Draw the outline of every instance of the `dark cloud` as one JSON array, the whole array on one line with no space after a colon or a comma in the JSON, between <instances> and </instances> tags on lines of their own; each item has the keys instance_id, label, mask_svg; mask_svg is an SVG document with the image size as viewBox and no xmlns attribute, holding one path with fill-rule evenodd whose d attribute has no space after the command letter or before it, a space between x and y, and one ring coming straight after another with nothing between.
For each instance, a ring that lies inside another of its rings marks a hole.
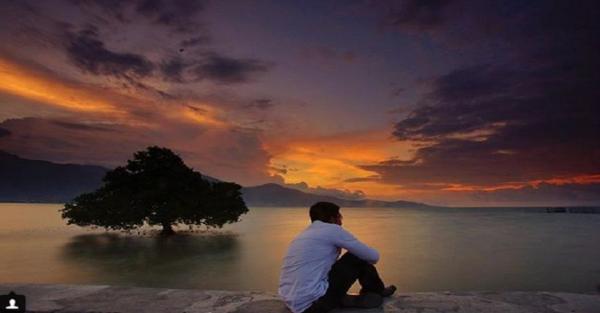
<instances>
[{"instance_id":1,"label":"dark cloud","mask_svg":"<svg viewBox=\"0 0 600 313\"><path fill-rule=\"evenodd\" d=\"M68 33L66 51L71 61L82 70L98 75L108 75L127 79L131 86L144 87L137 79L153 75L155 65L143 55L123 52L115 52L106 48L104 43L99 37L97 30L93 27L89 27L76 33ZM254 59L241 59L225 56L211 51L193 59L176 56L164 60L158 67L160 71L160 78L170 82L185 83L206 80L221 84L230 84L248 82L254 75L268 71L269 66L264 62Z\"/></svg>"},{"instance_id":2,"label":"dark cloud","mask_svg":"<svg viewBox=\"0 0 600 313\"><path fill-rule=\"evenodd\" d=\"M219 83L226 84L246 82L250 80L253 75L266 72L268 70L269 66L263 62L255 59L238 59L229 57L215 53L209 53L201 60L200 60L194 65L192 70L196 80L208 80Z\"/></svg>"},{"instance_id":3,"label":"dark cloud","mask_svg":"<svg viewBox=\"0 0 600 313\"><path fill-rule=\"evenodd\" d=\"M142 0L137 3L136 8L137 12L151 19L153 22L171 27L177 31L186 32L192 32L200 26L196 19L198 13L204 10L204 1L196 0Z\"/></svg>"},{"instance_id":4,"label":"dark cloud","mask_svg":"<svg viewBox=\"0 0 600 313\"><path fill-rule=\"evenodd\" d=\"M269 169L277 173L277 174L284 175L288 173L288 169L286 167L282 167L270 166Z\"/></svg>"},{"instance_id":5,"label":"dark cloud","mask_svg":"<svg viewBox=\"0 0 600 313\"><path fill-rule=\"evenodd\" d=\"M161 73L164 79L168 81L179 82L184 82L184 78L183 75L188 65L181 57L176 57L163 62L160 66Z\"/></svg>"},{"instance_id":6,"label":"dark cloud","mask_svg":"<svg viewBox=\"0 0 600 313\"><path fill-rule=\"evenodd\" d=\"M208 113L209 112L205 109L201 108L191 105L189 105L185 106L192 110L196 112L204 114Z\"/></svg>"},{"instance_id":7,"label":"dark cloud","mask_svg":"<svg viewBox=\"0 0 600 313\"><path fill-rule=\"evenodd\" d=\"M309 59L315 59L319 61L329 62L332 61L341 61L347 63L351 63L357 60L357 55L353 52L349 50L345 50L337 49L332 47L319 45L320 46L315 46L306 48L301 52L302 56Z\"/></svg>"},{"instance_id":8,"label":"dark cloud","mask_svg":"<svg viewBox=\"0 0 600 313\"><path fill-rule=\"evenodd\" d=\"M71 4L76 5L83 9L87 9L91 11L95 11L98 7L103 14L96 14L95 16L106 22L107 20L105 16L112 17L119 21L124 23L130 21L126 16L126 12L127 7L130 3L129 1L113 0L104 0L100 1L90 0L69 0L68 2Z\"/></svg>"},{"instance_id":9,"label":"dark cloud","mask_svg":"<svg viewBox=\"0 0 600 313\"><path fill-rule=\"evenodd\" d=\"M185 59L182 57L174 57L163 61L160 67L162 78L167 81L182 83L196 82L206 80L220 84L231 84L248 82L256 75L267 71L269 66L263 62L253 59L238 59L218 54L214 52L210 52L193 59Z\"/></svg>"},{"instance_id":10,"label":"dark cloud","mask_svg":"<svg viewBox=\"0 0 600 313\"><path fill-rule=\"evenodd\" d=\"M135 78L125 77L125 81L126 82L122 83L122 87L126 89L135 89L136 91L150 94L155 95L164 100L177 100L182 98L178 95L174 94L155 88L149 85L143 83Z\"/></svg>"},{"instance_id":11,"label":"dark cloud","mask_svg":"<svg viewBox=\"0 0 600 313\"><path fill-rule=\"evenodd\" d=\"M8 130L3 128L0 128L0 138L2 137L6 137L10 135L12 133Z\"/></svg>"},{"instance_id":12,"label":"dark cloud","mask_svg":"<svg viewBox=\"0 0 600 313\"><path fill-rule=\"evenodd\" d=\"M361 182L374 182L382 180L380 179L382 178L377 175L370 175L372 176L364 177L358 177L345 179L344 182L350 183Z\"/></svg>"},{"instance_id":13,"label":"dark cloud","mask_svg":"<svg viewBox=\"0 0 600 313\"><path fill-rule=\"evenodd\" d=\"M406 90L406 88L402 87L395 87L394 89L393 87L392 93L391 91L392 96L397 97L403 94Z\"/></svg>"},{"instance_id":14,"label":"dark cloud","mask_svg":"<svg viewBox=\"0 0 600 313\"><path fill-rule=\"evenodd\" d=\"M419 161L415 159L409 160L405 160L391 159L389 160L382 161L378 164L386 166L410 166L414 165Z\"/></svg>"},{"instance_id":15,"label":"dark cloud","mask_svg":"<svg viewBox=\"0 0 600 313\"><path fill-rule=\"evenodd\" d=\"M519 86L527 77L510 72L504 69L497 69L488 65L478 65L455 70L436 79L431 85L432 91L424 100L424 105L414 110L407 118L396 124L394 135L400 139L421 139L428 140L457 133L465 133L493 126L493 123L505 122L510 115L518 114L518 106L525 106L524 101L525 100L510 94L519 91Z\"/></svg>"},{"instance_id":16,"label":"dark cloud","mask_svg":"<svg viewBox=\"0 0 600 313\"><path fill-rule=\"evenodd\" d=\"M249 109L254 109L265 110L269 109L275 105L271 99L257 99L248 104L244 105L244 108Z\"/></svg>"},{"instance_id":17,"label":"dark cloud","mask_svg":"<svg viewBox=\"0 0 600 313\"><path fill-rule=\"evenodd\" d=\"M395 125L394 136L400 140L420 141L426 145L417 150L413 163L399 163L393 160L363 167L379 173L384 181L405 184L425 182L439 182L469 184L493 184L600 172L600 108L597 104L600 94L600 64L596 53L600 48L600 8L598 2L585 1L577 5L551 1L531 3L525 10L513 12L513 16L507 16L494 37L506 47L501 56L485 64L464 66L432 80L429 93L421 99L417 108ZM498 14L498 12L480 12L483 16Z\"/></svg>"},{"instance_id":18,"label":"dark cloud","mask_svg":"<svg viewBox=\"0 0 600 313\"><path fill-rule=\"evenodd\" d=\"M198 37L194 37L181 41L180 46L184 48L193 47L206 44L210 42L211 41L209 37L207 36L196 36Z\"/></svg>"},{"instance_id":19,"label":"dark cloud","mask_svg":"<svg viewBox=\"0 0 600 313\"><path fill-rule=\"evenodd\" d=\"M154 67L152 63L142 55L130 53L121 53L108 50L105 46L104 42L100 40L96 28L90 27L75 33L68 33L67 45L66 50L70 59L76 66L85 71L98 75L109 75L119 77L143 77L151 74Z\"/></svg>"},{"instance_id":20,"label":"dark cloud","mask_svg":"<svg viewBox=\"0 0 600 313\"><path fill-rule=\"evenodd\" d=\"M115 77L120 79L109 81L115 86L155 93L162 98L174 98L163 90L152 90L151 84L144 79L161 79L171 83L190 83L205 81L221 84L231 84L251 81L256 75L267 71L271 65L257 59L232 57L215 51L209 46L211 39L202 23L200 14L205 8L204 1L177 0L173 1L148 0L132 1L111 1L68 0L52 6L42 2L13 2L1 4L9 11L10 21L5 22L6 26L10 26L11 40L22 37L27 33L26 43L42 44L44 49L58 49L50 52L65 53L69 62L85 73ZM77 18L67 19L65 14L78 14ZM20 47L8 47L19 53ZM27 57L37 57L34 53ZM154 23L148 26L148 20ZM139 47L134 51L130 47ZM187 30L194 30L190 34Z\"/></svg>"},{"instance_id":21,"label":"dark cloud","mask_svg":"<svg viewBox=\"0 0 600 313\"><path fill-rule=\"evenodd\" d=\"M135 15L142 16L148 19L153 23L169 27L177 31L188 32L197 29L200 25L197 19L199 13L205 9L204 1L200 0L136 0L130 1L108 0L99 1L89 0L70 0L67 2L96 13L104 13L95 15L96 17L101 18L111 17L123 23L128 23L135 19Z\"/></svg>"},{"instance_id":22,"label":"dark cloud","mask_svg":"<svg viewBox=\"0 0 600 313\"><path fill-rule=\"evenodd\" d=\"M53 123L64 128L77 131L94 131L109 132L116 131L113 129L104 127L90 124L77 123L73 122L57 120L55 120L51 122Z\"/></svg>"},{"instance_id":23,"label":"dark cloud","mask_svg":"<svg viewBox=\"0 0 600 313\"><path fill-rule=\"evenodd\" d=\"M450 0L406 0L404 1L385 1L376 3L385 13L384 18L386 24L408 29L423 30L429 30L441 26L445 21L445 17L444 12L452 1Z\"/></svg>"}]
</instances>

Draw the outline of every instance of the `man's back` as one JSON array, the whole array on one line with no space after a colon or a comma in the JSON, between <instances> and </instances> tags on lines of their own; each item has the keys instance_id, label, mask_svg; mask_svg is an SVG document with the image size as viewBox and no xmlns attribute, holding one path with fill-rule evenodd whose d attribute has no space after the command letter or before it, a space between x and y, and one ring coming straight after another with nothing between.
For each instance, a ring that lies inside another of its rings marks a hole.
<instances>
[{"instance_id":1,"label":"man's back","mask_svg":"<svg viewBox=\"0 0 600 313\"><path fill-rule=\"evenodd\" d=\"M284 259L280 278L279 293L291 310L296 313L301 312L310 306L312 302L324 295L328 287L327 274L338 257L342 248L346 249L362 259L371 263L376 263L379 258L378 252L361 243L351 234L338 225L319 221L315 221L293 240Z\"/></svg>"}]
</instances>

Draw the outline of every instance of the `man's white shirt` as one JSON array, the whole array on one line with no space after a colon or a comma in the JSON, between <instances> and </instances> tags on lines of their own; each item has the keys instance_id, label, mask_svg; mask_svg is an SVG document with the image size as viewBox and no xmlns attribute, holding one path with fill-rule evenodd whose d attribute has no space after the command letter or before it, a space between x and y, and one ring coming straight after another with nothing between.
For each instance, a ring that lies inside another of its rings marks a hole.
<instances>
[{"instance_id":1,"label":"man's white shirt","mask_svg":"<svg viewBox=\"0 0 600 313\"><path fill-rule=\"evenodd\" d=\"M374 249L362 243L354 236L339 225L315 221L292 241L283 262L278 292L290 310L294 313L300 313L307 309L312 303L326 293L328 286L328 273L340 254L342 247L359 258L374 264L379 260L379 253Z\"/></svg>"}]
</instances>

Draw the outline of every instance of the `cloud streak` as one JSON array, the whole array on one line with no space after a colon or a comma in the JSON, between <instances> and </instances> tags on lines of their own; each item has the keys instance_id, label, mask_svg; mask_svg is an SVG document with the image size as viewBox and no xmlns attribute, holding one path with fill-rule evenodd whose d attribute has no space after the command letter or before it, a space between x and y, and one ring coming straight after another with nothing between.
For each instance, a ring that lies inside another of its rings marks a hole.
<instances>
[{"instance_id":1,"label":"cloud streak","mask_svg":"<svg viewBox=\"0 0 600 313\"><path fill-rule=\"evenodd\" d=\"M600 45L597 34L598 22L589 11L590 2L582 6L566 6L546 2L533 5L528 9L541 13L527 20L519 16L505 19L506 29L496 36L504 43L509 42L514 45L505 58L495 60L491 63L464 66L431 80L429 93L422 98L418 107L396 124L393 134L398 140L408 140L422 143L411 162L399 163L385 161L361 167L379 174L384 182L405 185L434 183L453 191L478 189L474 186L529 186L535 181L549 181L563 177L573 177L594 175L600 172L600 128L597 102L600 66L594 53ZM563 29L572 29L577 35L561 36Z\"/></svg>"},{"instance_id":2,"label":"cloud streak","mask_svg":"<svg viewBox=\"0 0 600 313\"><path fill-rule=\"evenodd\" d=\"M25 158L40 159L63 163L94 164L112 167L123 164L136 151L151 145L166 146L181 154L188 164L203 173L223 179L251 185L276 180L268 174L265 166L270 156L262 146L259 134L224 128L200 128L189 125L182 125L174 121L153 121L157 124L144 126L109 123L98 121L83 121L72 116L71 118L33 118L9 119L0 123L0 128L6 130L11 135L0 137L0 150L9 151Z\"/></svg>"},{"instance_id":3,"label":"cloud streak","mask_svg":"<svg viewBox=\"0 0 600 313\"><path fill-rule=\"evenodd\" d=\"M453 1L449 0L428 0L424 1L416 0L408 0L406 1L385 1L379 4L386 13L384 16L386 24L404 29L410 29L418 31L425 31L437 28L444 24L445 20L444 12Z\"/></svg>"},{"instance_id":4,"label":"cloud streak","mask_svg":"<svg viewBox=\"0 0 600 313\"><path fill-rule=\"evenodd\" d=\"M170 27L177 31L186 33L194 30L198 25L196 18L199 13L204 10L204 1L198 0L140 0L136 6L136 12L149 18L155 23Z\"/></svg>"},{"instance_id":5,"label":"cloud streak","mask_svg":"<svg viewBox=\"0 0 600 313\"><path fill-rule=\"evenodd\" d=\"M144 77L150 75L154 69L154 65L148 59L141 55L130 53L119 53L108 50L99 38L97 29L92 27L75 33L68 33L68 42L66 51L73 64L85 71L97 75L110 75L118 77Z\"/></svg>"},{"instance_id":6,"label":"cloud streak","mask_svg":"<svg viewBox=\"0 0 600 313\"><path fill-rule=\"evenodd\" d=\"M202 172L248 184L274 181L296 185L303 190L359 197L363 191L371 198L402 198L440 203L452 199L458 203L485 201L508 202L530 192L537 201L553 191L567 199L589 200L600 171L600 128L598 122L599 75L598 2L581 0L576 5L562 1L519 1L489 2L462 0L408 1L380 1L367 4L308 6L287 2L274 7L271 3L250 4L178 0L28 2L1 2L0 39L11 44L0 46L0 116L9 119L0 123L0 148L23 156L58 161L110 164L120 163L131 151L153 143L173 147ZM239 19L250 8L257 10L250 19ZM281 9L289 13L281 20Z\"/></svg>"},{"instance_id":7,"label":"cloud streak","mask_svg":"<svg viewBox=\"0 0 600 313\"><path fill-rule=\"evenodd\" d=\"M44 69L34 68L0 57L0 91L17 96L37 101L48 105L57 107L72 111L89 112L94 112L102 114L113 114L114 118L124 115L124 111L117 107L105 99L99 89L91 88L87 89L81 84L63 79Z\"/></svg>"},{"instance_id":8,"label":"cloud streak","mask_svg":"<svg viewBox=\"0 0 600 313\"><path fill-rule=\"evenodd\" d=\"M269 66L265 63L255 59L236 59L214 53L207 53L204 58L193 63L191 71L193 72L195 80L210 80L218 83L225 84L248 82L252 75L265 72L268 70Z\"/></svg>"}]
</instances>

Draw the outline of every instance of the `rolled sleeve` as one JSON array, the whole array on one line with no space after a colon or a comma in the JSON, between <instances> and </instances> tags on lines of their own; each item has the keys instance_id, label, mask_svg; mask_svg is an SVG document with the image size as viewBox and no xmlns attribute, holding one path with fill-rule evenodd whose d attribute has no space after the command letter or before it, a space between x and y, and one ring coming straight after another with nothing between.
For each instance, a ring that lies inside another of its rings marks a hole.
<instances>
[{"instance_id":1,"label":"rolled sleeve","mask_svg":"<svg viewBox=\"0 0 600 313\"><path fill-rule=\"evenodd\" d=\"M335 238L335 245L344 249L353 254L359 258L372 264L377 263L380 257L379 252L373 248L370 247L360 241L352 234L341 227L340 227L337 235Z\"/></svg>"}]
</instances>

